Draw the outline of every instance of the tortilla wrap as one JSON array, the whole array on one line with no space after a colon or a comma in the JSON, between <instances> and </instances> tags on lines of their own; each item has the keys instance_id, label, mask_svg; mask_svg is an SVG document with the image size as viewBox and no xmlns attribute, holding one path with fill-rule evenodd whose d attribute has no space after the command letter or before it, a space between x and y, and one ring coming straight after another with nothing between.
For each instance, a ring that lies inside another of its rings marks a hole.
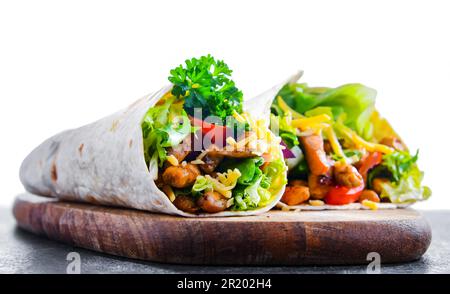
<instances>
[{"instance_id":1,"label":"tortilla wrap","mask_svg":"<svg viewBox=\"0 0 450 294\"><path fill-rule=\"evenodd\" d=\"M280 84L271 89L273 91L279 90L272 95L261 95L261 97L255 97L247 101L247 106L250 106L254 111L264 115L267 122L270 122L271 105L278 92L286 84L296 83L303 75L304 71L299 69L297 72ZM330 210L357 210L362 209L367 210L371 209L359 203L352 203L344 205L329 205L325 204L318 206L311 205L307 203L296 205L288 205L280 201L279 201L275 207L285 211L307 211ZM373 137L378 141L385 137L389 136L394 137L401 141L404 146L408 149L407 146L388 121L380 115L378 111L375 108L370 119L374 127L373 130ZM377 209L387 209L406 208L414 203L377 203Z\"/></svg>"},{"instance_id":2,"label":"tortilla wrap","mask_svg":"<svg viewBox=\"0 0 450 294\"><path fill-rule=\"evenodd\" d=\"M214 214L210 213L190 214L177 209L163 192L157 188L154 178L150 174L144 158L143 139L141 124L143 118L149 109L153 106L171 89L173 85L168 85L157 92L139 99L127 108L86 126L60 133L48 139L30 153L23 162L20 169L20 179L27 191L38 195L54 197L63 200L88 202L89 203L133 208L147 211L191 217L230 216L239 216L259 214L269 210L279 201L284 191L284 185L267 206L253 210L243 211L225 211ZM276 95L272 89L259 96Z\"/></svg>"}]
</instances>

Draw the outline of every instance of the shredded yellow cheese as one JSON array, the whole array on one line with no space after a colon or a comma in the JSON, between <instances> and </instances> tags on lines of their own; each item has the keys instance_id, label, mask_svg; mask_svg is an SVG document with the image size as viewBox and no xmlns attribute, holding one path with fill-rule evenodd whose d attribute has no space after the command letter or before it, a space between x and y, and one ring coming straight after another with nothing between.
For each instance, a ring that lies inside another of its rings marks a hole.
<instances>
[{"instance_id":1,"label":"shredded yellow cheese","mask_svg":"<svg viewBox=\"0 0 450 294\"><path fill-rule=\"evenodd\" d=\"M172 202L174 201L176 197L171 187L172 186L166 185L164 185L162 189L164 193L168 196L169 200Z\"/></svg>"},{"instance_id":2,"label":"shredded yellow cheese","mask_svg":"<svg viewBox=\"0 0 450 294\"><path fill-rule=\"evenodd\" d=\"M282 98L281 96L277 96L277 100L278 104L283 111L289 113L295 118L303 118L305 117L301 114L292 109Z\"/></svg>"},{"instance_id":3,"label":"shredded yellow cheese","mask_svg":"<svg viewBox=\"0 0 450 294\"><path fill-rule=\"evenodd\" d=\"M325 134L327 137L329 141L334 153L345 160L346 157L344 153L336 135L332 127L327 127L329 128L324 129Z\"/></svg>"},{"instance_id":4,"label":"shredded yellow cheese","mask_svg":"<svg viewBox=\"0 0 450 294\"><path fill-rule=\"evenodd\" d=\"M237 180L241 175L240 171L237 169L233 169L235 170L229 170L225 173L218 173L218 177L217 179L213 178L209 175L207 175L203 176L212 184L212 189L225 197L230 199L232 196L232 192L231 190L236 186L237 182Z\"/></svg>"},{"instance_id":5,"label":"shredded yellow cheese","mask_svg":"<svg viewBox=\"0 0 450 294\"><path fill-rule=\"evenodd\" d=\"M236 149L239 150L244 150L246 145L250 142L255 141L258 139L256 135L257 134L252 134L248 136L241 140L236 143Z\"/></svg>"},{"instance_id":6,"label":"shredded yellow cheese","mask_svg":"<svg viewBox=\"0 0 450 294\"><path fill-rule=\"evenodd\" d=\"M279 146L281 142L281 138L278 137L271 133L267 127L264 119L255 119L248 113L244 111L241 115L234 110L233 115L236 120L240 122L247 122L251 130L253 132L243 139L237 142L232 138L230 137L226 139L227 144L226 150L231 151L237 150L239 151L244 150L248 150L254 154L260 156L263 154L273 154L273 158L274 160L280 157L279 152Z\"/></svg>"},{"instance_id":7,"label":"shredded yellow cheese","mask_svg":"<svg viewBox=\"0 0 450 294\"><path fill-rule=\"evenodd\" d=\"M331 122L331 118L329 115L325 114L321 114L316 116L305 118L300 118L292 120L291 125L296 128L298 128L302 131L304 131L313 127L316 126L325 127L329 127L328 123Z\"/></svg>"},{"instance_id":8,"label":"shredded yellow cheese","mask_svg":"<svg viewBox=\"0 0 450 294\"><path fill-rule=\"evenodd\" d=\"M233 170L229 169L226 173L218 173L218 180L223 184L229 187L230 186L232 186L234 189L235 184L236 186L237 180L241 175L240 171L236 168Z\"/></svg>"},{"instance_id":9,"label":"shredded yellow cheese","mask_svg":"<svg viewBox=\"0 0 450 294\"><path fill-rule=\"evenodd\" d=\"M168 157L167 155L167 160L170 164L174 166L178 166L179 164L179 163L177 159L174 155L169 155Z\"/></svg>"},{"instance_id":10,"label":"shredded yellow cheese","mask_svg":"<svg viewBox=\"0 0 450 294\"><path fill-rule=\"evenodd\" d=\"M241 123L245 123L245 119L238 113L234 110L233 112L233 116L237 121Z\"/></svg>"},{"instance_id":11,"label":"shredded yellow cheese","mask_svg":"<svg viewBox=\"0 0 450 294\"><path fill-rule=\"evenodd\" d=\"M388 154L393 153L394 149L388 146L381 144L374 143L365 141L365 140L356 134L356 132L345 126L341 124L340 128L344 134L345 135L358 147L362 147L363 148L370 152L379 152L384 154Z\"/></svg>"},{"instance_id":12,"label":"shredded yellow cheese","mask_svg":"<svg viewBox=\"0 0 450 294\"><path fill-rule=\"evenodd\" d=\"M229 191L233 188L230 188L221 183L216 179L213 178L209 175L205 175L205 177L212 185L214 191L216 191L222 195L227 198L231 198L233 192Z\"/></svg>"}]
</instances>

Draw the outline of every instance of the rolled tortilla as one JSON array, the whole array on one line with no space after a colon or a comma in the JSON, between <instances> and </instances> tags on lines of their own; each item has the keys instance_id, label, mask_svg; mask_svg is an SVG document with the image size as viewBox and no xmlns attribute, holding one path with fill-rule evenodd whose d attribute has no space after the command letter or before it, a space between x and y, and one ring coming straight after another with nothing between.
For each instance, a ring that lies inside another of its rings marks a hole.
<instances>
[{"instance_id":1,"label":"rolled tortilla","mask_svg":"<svg viewBox=\"0 0 450 294\"><path fill-rule=\"evenodd\" d=\"M326 204L318 206L314 206L307 203L298 205L288 205L280 201L276 206L276 208L286 211L307 211L330 210L368 210L371 209L365 206L360 203L352 203L345 205L328 205ZM403 145L407 148L405 143L395 131L389 122L384 118L380 116L379 112L375 109L370 119L374 126L374 138L380 140L387 136L391 136L396 138L401 141ZM377 209L383 210L388 209L407 208L414 203L397 204L399 203L377 203Z\"/></svg>"},{"instance_id":2,"label":"rolled tortilla","mask_svg":"<svg viewBox=\"0 0 450 294\"><path fill-rule=\"evenodd\" d=\"M284 85L291 83L296 83L303 76L303 70L299 70L283 82L268 91L272 91L271 95L264 95L258 96L247 101L247 106L251 106L255 115L259 114L265 116L267 122L270 122L270 110L273 100ZM345 205L329 205L325 204L318 206L310 205L309 203L305 203L297 205L288 205L280 201L274 207L286 211L307 211L330 210L357 210L362 209L366 210L371 209L359 203L352 203ZM395 137L408 149L405 143L387 120L380 115L377 109L375 109L370 119L374 127L373 131L373 135L376 140L379 141L385 137ZM414 203L406 203L402 204L394 203L377 203L377 209L386 209L407 208Z\"/></svg>"},{"instance_id":3,"label":"rolled tortilla","mask_svg":"<svg viewBox=\"0 0 450 294\"><path fill-rule=\"evenodd\" d=\"M280 199L284 191L284 186L278 191L273 199L267 206L253 210L243 211L225 211L213 214L209 213L191 214L177 209L163 192L156 187L155 180L150 174L144 158L143 139L141 124L143 118L147 111L159 101L173 86L169 85L150 95L143 97L127 108L86 126L60 133L48 139L30 153L23 162L20 169L20 179L26 190L32 193L44 196L56 197L62 200L79 201L97 204L126 207L154 212L178 215L187 217L234 216L254 215L270 210ZM270 90L263 95L273 95Z\"/></svg>"}]
</instances>

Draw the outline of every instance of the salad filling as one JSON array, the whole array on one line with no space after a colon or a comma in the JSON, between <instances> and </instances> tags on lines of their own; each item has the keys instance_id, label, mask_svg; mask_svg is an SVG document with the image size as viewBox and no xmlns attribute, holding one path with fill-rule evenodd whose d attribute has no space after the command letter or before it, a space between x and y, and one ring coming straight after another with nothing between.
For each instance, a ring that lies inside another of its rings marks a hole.
<instances>
[{"instance_id":1,"label":"salad filling","mask_svg":"<svg viewBox=\"0 0 450 294\"><path fill-rule=\"evenodd\" d=\"M150 108L143 119L142 126L145 160L158 188L163 191L178 209L191 213L215 213L227 210L236 211L252 210L268 205L286 184L285 173L286 168L280 148L281 139L273 134L262 119L253 119L250 114L243 111L243 95L231 79L231 69L223 62L209 55L187 60L185 65L181 65L171 70L169 80L173 85L172 89L159 100L154 107Z\"/></svg>"},{"instance_id":2,"label":"salad filling","mask_svg":"<svg viewBox=\"0 0 450 294\"><path fill-rule=\"evenodd\" d=\"M290 83L283 87L272 104L270 121L272 131L279 134L282 140L284 158L289 168L288 177L289 181L281 201L290 206L305 204L314 205L342 205L358 202L369 208L376 209L379 202L388 202L398 204L406 204L427 199L431 194L431 190L421 184L423 176L417 165L418 153L411 153L386 120L381 118L375 108L376 91L361 84L347 84L336 88L310 87L304 83Z\"/></svg>"}]
</instances>

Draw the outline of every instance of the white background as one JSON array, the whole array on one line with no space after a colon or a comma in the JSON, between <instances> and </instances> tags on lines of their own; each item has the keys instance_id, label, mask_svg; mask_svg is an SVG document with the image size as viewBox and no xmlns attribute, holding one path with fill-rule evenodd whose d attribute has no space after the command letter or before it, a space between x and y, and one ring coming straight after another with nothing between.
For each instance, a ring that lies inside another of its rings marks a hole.
<instances>
[{"instance_id":1,"label":"white background","mask_svg":"<svg viewBox=\"0 0 450 294\"><path fill-rule=\"evenodd\" d=\"M429 202L418 204L419 208L450 209L450 194L447 187L450 183L449 97L450 87L450 8L444 1L279 1L162 1L158 3L147 1L0 1L0 130L1 140L0 161L1 205L11 205L14 195L24 190L18 179L18 170L22 160L32 148L48 137L64 129L80 126L124 107L136 99L167 84L168 71L188 58L208 53L225 60L234 71L234 78L246 97L250 97L282 80L299 68L306 70L303 80L313 85L335 86L350 82L360 82L378 89L377 107L388 118L412 149L420 148L420 166L426 173L426 182L435 192Z\"/></svg>"}]
</instances>

